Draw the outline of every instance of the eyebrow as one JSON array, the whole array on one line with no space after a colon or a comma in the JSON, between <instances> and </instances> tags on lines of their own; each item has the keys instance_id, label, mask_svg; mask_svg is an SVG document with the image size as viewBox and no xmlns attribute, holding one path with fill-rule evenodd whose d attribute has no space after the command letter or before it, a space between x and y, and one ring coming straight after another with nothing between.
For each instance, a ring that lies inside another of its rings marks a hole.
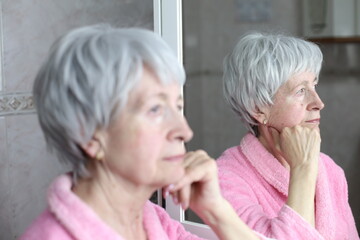
<instances>
[{"instance_id":1,"label":"eyebrow","mask_svg":"<svg viewBox=\"0 0 360 240\"><path fill-rule=\"evenodd\" d=\"M164 93L160 92L161 93L154 94L148 97L158 97L165 100L168 98L168 95ZM179 100L183 100L183 98L182 94L179 94L178 98L176 99Z\"/></svg>"},{"instance_id":2,"label":"eyebrow","mask_svg":"<svg viewBox=\"0 0 360 240\"><path fill-rule=\"evenodd\" d=\"M307 80L303 80L301 83L294 85L296 86L290 87L291 92L292 91L299 86L303 85L307 85L305 84L310 81ZM311 82L315 83L318 83L319 81L318 77L315 77L313 81Z\"/></svg>"},{"instance_id":3,"label":"eyebrow","mask_svg":"<svg viewBox=\"0 0 360 240\"><path fill-rule=\"evenodd\" d=\"M137 108L138 108L144 105L148 99L153 98L159 98L164 101L166 101L168 99L168 95L162 92L158 93L157 93L147 96L143 96L137 99L134 106ZM181 94L180 93L176 101L183 101L183 95Z\"/></svg>"}]
</instances>

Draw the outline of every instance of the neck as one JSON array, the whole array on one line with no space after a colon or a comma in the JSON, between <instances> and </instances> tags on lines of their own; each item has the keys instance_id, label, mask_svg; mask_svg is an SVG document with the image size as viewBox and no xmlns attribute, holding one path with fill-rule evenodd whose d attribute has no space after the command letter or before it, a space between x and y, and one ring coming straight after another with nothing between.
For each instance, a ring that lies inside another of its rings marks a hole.
<instances>
[{"instance_id":1,"label":"neck","mask_svg":"<svg viewBox=\"0 0 360 240\"><path fill-rule=\"evenodd\" d=\"M104 222L126 239L146 239L146 233L143 227L143 209L146 202L150 197L152 193L155 189L143 186L138 186L114 174L105 167L103 166L95 166L97 167L90 168L91 178L79 179L78 183L73 187L73 192L81 198L85 203L91 207Z\"/></svg>"},{"instance_id":2,"label":"neck","mask_svg":"<svg viewBox=\"0 0 360 240\"><path fill-rule=\"evenodd\" d=\"M268 127L264 125L259 125L258 130L259 128L259 134L258 139L265 149L273 155L279 162L279 163L287 169L290 170L290 167L283 155L281 151L279 142L278 137L274 138L269 131Z\"/></svg>"}]
</instances>

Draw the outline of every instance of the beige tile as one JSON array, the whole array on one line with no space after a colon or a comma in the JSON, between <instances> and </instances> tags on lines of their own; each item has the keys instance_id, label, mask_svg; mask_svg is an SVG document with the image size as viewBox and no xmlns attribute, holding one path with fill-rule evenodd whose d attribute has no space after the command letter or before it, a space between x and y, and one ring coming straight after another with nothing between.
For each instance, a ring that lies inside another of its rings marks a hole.
<instances>
[{"instance_id":1,"label":"beige tile","mask_svg":"<svg viewBox=\"0 0 360 240\"><path fill-rule=\"evenodd\" d=\"M1 190L0 199L0 239L12 239L11 228L9 218L11 215L11 211L9 207L11 203L10 192L10 188L8 187L9 181L9 167L7 153L6 125L6 117L0 117L0 192Z\"/></svg>"},{"instance_id":2,"label":"beige tile","mask_svg":"<svg viewBox=\"0 0 360 240\"><path fill-rule=\"evenodd\" d=\"M98 23L109 23L115 26L138 26L153 29L152 1L135 0L129 1L110 0L106 1L88 0L73 0L51 1L42 0L34 1L19 0L17 1L3 1L2 9L4 44L4 72L6 91L28 91L31 89L34 77L50 46L56 38L71 29L76 27Z\"/></svg>"},{"instance_id":3,"label":"beige tile","mask_svg":"<svg viewBox=\"0 0 360 240\"><path fill-rule=\"evenodd\" d=\"M32 221L46 207L45 194L49 184L58 174L65 171L65 168L60 165L56 158L48 153L45 147L45 143L37 119L36 115L20 115L18 116L11 116L7 117L8 164L9 180L7 185L11 202L8 208L11 209L11 214L9 219L14 236L18 237Z\"/></svg>"}]
</instances>

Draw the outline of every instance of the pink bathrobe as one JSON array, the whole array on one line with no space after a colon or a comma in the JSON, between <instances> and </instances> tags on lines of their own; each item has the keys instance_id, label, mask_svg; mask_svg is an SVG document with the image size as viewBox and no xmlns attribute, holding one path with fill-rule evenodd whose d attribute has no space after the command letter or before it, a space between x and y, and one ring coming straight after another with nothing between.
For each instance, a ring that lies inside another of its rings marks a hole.
<instances>
[{"instance_id":1,"label":"pink bathrobe","mask_svg":"<svg viewBox=\"0 0 360 240\"><path fill-rule=\"evenodd\" d=\"M29 228L21 238L21 240L113 240L122 240L125 239L109 227L97 216L95 212L91 209L71 191L71 187L72 183L69 175L62 175L56 179L49 189L48 196L48 201L49 207ZM202 239L187 232L180 223L174 220L160 207L148 201L144 208L143 216L144 220L144 226L148 236L148 240L187 239Z\"/></svg>"},{"instance_id":2,"label":"pink bathrobe","mask_svg":"<svg viewBox=\"0 0 360 240\"><path fill-rule=\"evenodd\" d=\"M253 134L247 134L238 146L226 150L217 161L219 172L220 183L224 197L231 203L240 217L254 230L265 235L280 240L309 240L313 239L330 240L359 240L354 220L348 201L347 184L343 170L335 164L331 158L321 152L319 163L319 169L316 188L315 206L316 230L298 214L285 204L287 199L289 179L289 171L282 166L263 146Z\"/></svg>"}]
</instances>

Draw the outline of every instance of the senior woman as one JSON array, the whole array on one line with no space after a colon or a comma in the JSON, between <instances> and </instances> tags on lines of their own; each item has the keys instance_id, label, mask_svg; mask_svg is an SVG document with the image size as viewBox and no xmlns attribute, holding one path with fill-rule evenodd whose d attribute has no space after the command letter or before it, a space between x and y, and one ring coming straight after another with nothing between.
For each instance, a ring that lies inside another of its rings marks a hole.
<instances>
[{"instance_id":1,"label":"senior woman","mask_svg":"<svg viewBox=\"0 0 360 240\"><path fill-rule=\"evenodd\" d=\"M342 169L328 156L320 152L320 112L325 106L316 92L323 56L318 46L310 42L290 36L258 33L254 32L243 36L232 51L225 59L223 80L225 97L234 112L238 115L249 131L241 141L240 145L226 150L217 161L221 188L224 196L232 205L240 217L254 230L267 236L281 239L324 239L328 240L351 239L359 239L351 210L348 203L347 183Z\"/></svg>"},{"instance_id":2,"label":"senior woman","mask_svg":"<svg viewBox=\"0 0 360 240\"><path fill-rule=\"evenodd\" d=\"M49 147L56 152L60 159L72 166L73 171L58 177L51 185L48 192L48 207L28 229L21 239L25 240L42 239L62 240L73 239L89 240L110 239L200 239L185 231L181 224L171 219L162 208L147 201L157 188L164 188L165 195L171 194L174 200L185 209L189 207L199 214L221 239L259 239L238 217L229 204L220 194L215 161L201 151L185 153L183 142L190 141L192 132L182 114L183 100L180 94L180 88L185 80L184 70L163 40L154 33L146 30L134 29L117 29L102 25L74 29L56 42L36 78L33 90L39 121Z\"/></svg>"}]
</instances>

